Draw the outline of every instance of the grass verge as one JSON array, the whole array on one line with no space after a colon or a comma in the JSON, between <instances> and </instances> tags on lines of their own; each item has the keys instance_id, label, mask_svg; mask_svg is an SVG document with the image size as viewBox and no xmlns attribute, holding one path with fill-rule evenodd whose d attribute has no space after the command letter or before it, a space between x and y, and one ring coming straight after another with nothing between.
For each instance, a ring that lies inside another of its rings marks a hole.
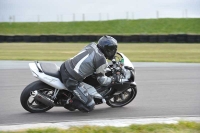
<instances>
[{"instance_id":1,"label":"grass verge","mask_svg":"<svg viewBox=\"0 0 200 133\"><path fill-rule=\"evenodd\" d=\"M1 132L0 130L0 133L200 133L200 123L190 122L180 122L177 124L157 124L139 125L133 125L126 127L108 127L110 126L104 127L92 126L76 127L72 127L68 129L64 130L64 129L51 128L45 129L31 129L22 131L6 132Z\"/></svg>"},{"instance_id":2,"label":"grass verge","mask_svg":"<svg viewBox=\"0 0 200 133\"><path fill-rule=\"evenodd\" d=\"M196 63L200 63L200 45L196 44L119 44L118 51L123 53L133 62L179 62ZM64 61L72 57L78 53L82 48L88 44L89 43L1 43L0 46L0 60L37 60Z\"/></svg>"},{"instance_id":3,"label":"grass verge","mask_svg":"<svg viewBox=\"0 0 200 133\"><path fill-rule=\"evenodd\" d=\"M168 18L164 19L150 19L128 20L121 20L99 21L77 22L59 22L61 23L53 22L43 22L39 24L37 23L31 22L33 23L28 22L22 23L0 23L0 34L9 35L22 35L20 34L26 35L57 34L90 34L98 34L102 35L109 34L118 34L123 35L128 34L186 34L184 33L200 34L200 18L186 18L188 19L181 18L171 19Z\"/></svg>"}]
</instances>

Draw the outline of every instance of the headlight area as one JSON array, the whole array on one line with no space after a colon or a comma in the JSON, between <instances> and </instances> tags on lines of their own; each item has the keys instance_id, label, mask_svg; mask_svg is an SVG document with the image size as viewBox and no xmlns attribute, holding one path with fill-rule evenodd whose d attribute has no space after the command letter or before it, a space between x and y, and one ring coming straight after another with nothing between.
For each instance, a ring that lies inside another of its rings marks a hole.
<instances>
[{"instance_id":1,"label":"headlight area","mask_svg":"<svg viewBox=\"0 0 200 133\"><path fill-rule=\"evenodd\" d=\"M130 76L129 81L134 82L135 80L135 70L133 69L131 70L129 70L131 74L131 78Z\"/></svg>"},{"instance_id":2,"label":"headlight area","mask_svg":"<svg viewBox=\"0 0 200 133\"><path fill-rule=\"evenodd\" d=\"M134 82L135 81L135 77L136 73L134 68L127 66L124 67L124 68L130 71L131 76L130 76L129 80L130 82Z\"/></svg>"}]
</instances>

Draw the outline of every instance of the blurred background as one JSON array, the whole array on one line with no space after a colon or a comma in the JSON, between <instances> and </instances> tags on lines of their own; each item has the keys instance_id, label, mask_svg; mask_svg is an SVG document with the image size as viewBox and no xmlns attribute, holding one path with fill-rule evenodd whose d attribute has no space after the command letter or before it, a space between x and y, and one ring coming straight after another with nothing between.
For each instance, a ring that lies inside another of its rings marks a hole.
<instances>
[{"instance_id":1,"label":"blurred background","mask_svg":"<svg viewBox=\"0 0 200 133\"><path fill-rule=\"evenodd\" d=\"M164 116L200 116L200 81L200 0L0 0L0 91L1 95L0 102L0 125L27 123L49 122L93 119L136 118L144 118ZM20 106L19 97L23 88L35 80L30 71L28 64L36 60L41 61L54 62L59 66L66 60L74 56L87 45L92 42L97 42L102 35L109 35L114 37L118 42L118 52L121 52L128 57L135 67L137 72L136 81L138 85L139 92L135 102L122 109L111 109L104 106L92 114L78 114L75 112L68 112L64 109L54 109L50 112L43 114L34 114L30 115ZM199 128L195 131L185 129L186 125L183 125L183 130L187 132L199 132ZM189 127L196 127L188 123ZM183 131L178 129L175 132ZM156 131L159 132L156 125ZM151 127L149 130L154 131Z\"/></svg>"},{"instance_id":2,"label":"blurred background","mask_svg":"<svg viewBox=\"0 0 200 133\"><path fill-rule=\"evenodd\" d=\"M103 0L99 1L87 0L82 1L82 0L42 0L5 0L7 1L0 0L0 34L3 35L65 35L69 34L72 35L102 35L106 34L115 35L151 34L200 34L200 0L169 0L165 1L153 0L139 0L141 1L133 0ZM199 38L195 37L194 41L188 41L191 42L199 42ZM177 42L175 41L166 41L169 42ZM0 43L4 40L0 39ZM9 41L13 39L5 39ZM145 43L149 41L141 41ZM138 42L136 41L128 41L131 42ZM18 41L22 39L15 39Z\"/></svg>"},{"instance_id":3,"label":"blurred background","mask_svg":"<svg viewBox=\"0 0 200 133\"><path fill-rule=\"evenodd\" d=\"M0 22L58 22L81 21L102 21L118 19L147 19L151 18L155 19L160 18L200 18L200 0L169 0L165 1L155 0L139 0L141 1L135 0L101 0L99 1L89 0L32 0L0 0Z\"/></svg>"}]
</instances>

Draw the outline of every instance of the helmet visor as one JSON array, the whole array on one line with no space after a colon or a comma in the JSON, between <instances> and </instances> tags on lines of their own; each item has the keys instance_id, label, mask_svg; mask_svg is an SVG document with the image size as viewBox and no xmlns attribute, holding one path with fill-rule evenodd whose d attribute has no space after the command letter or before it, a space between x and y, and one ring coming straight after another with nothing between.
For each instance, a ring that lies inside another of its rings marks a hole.
<instances>
[{"instance_id":1,"label":"helmet visor","mask_svg":"<svg viewBox=\"0 0 200 133\"><path fill-rule=\"evenodd\" d=\"M106 55L109 60L112 60L114 56L115 55L117 50L117 46L116 45L112 45L110 46L105 46L105 50L106 48L105 53Z\"/></svg>"}]
</instances>

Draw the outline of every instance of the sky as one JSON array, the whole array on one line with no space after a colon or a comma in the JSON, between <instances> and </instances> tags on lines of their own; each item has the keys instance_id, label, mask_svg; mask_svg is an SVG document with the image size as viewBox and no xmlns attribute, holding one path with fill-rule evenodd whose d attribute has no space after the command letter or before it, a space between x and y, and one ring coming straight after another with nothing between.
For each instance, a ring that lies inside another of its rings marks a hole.
<instances>
[{"instance_id":1,"label":"sky","mask_svg":"<svg viewBox=\"0 0 200 133\"><path fill-rule=\"evenodd\" d=\"M200 0L150 0L94 0L0 0L0 22L5 21L31 21L35 22L40 21L70 21L93 20L100 20L123 19L137 19L146 18L144 19L153 18L179 18L188 17L193 18L200 17Z\"/></svg>"}]
</instances>

